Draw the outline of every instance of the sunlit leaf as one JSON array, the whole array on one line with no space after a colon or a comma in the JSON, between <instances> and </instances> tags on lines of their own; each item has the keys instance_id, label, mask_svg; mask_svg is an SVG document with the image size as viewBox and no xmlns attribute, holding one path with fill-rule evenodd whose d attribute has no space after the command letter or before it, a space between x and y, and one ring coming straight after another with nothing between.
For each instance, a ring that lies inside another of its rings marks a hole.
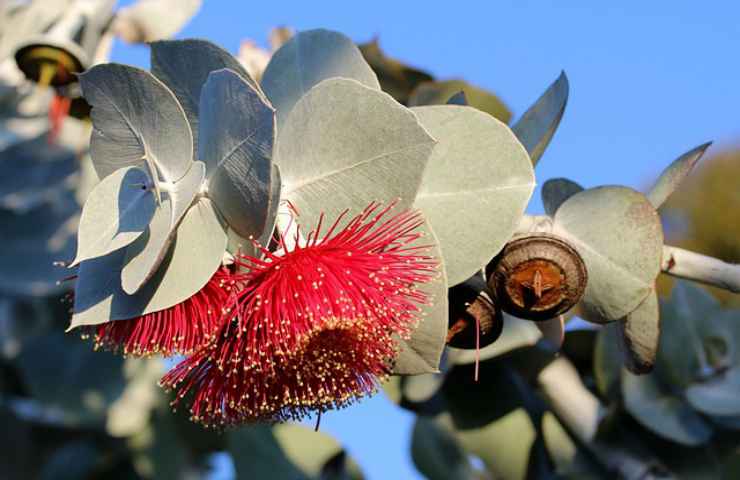
<instances>
[{"instance_id":1,"label":"sunlit leaf","mask_svg":"<svg viewBox=\"0 0 740 480\"><path fill-rule=\"evenodd\" d=\"M259 87L242 66L231 54L220 47L208 41L196 39L185 39L187 40L159 41L151 44L151 73L169 87L177 98L186 114L192 131L196 151L198 151L199 115L199 108L202 88L211 72L226 68L235 72L250 85L260 92Z\"/></svg>"},{"instance_id":2,"label":"sunlit leaf","mask_svg":"<svg viewBox=\"0 0 740 480\"><path fill-rule=\"evenodd\" d=\"M273 434L277 442L288 459L305 473L314 478L323 478L322 473L327 468L327 464L343 453L341 445L332 437L324 433L315 431L310 428L295 424L282 424L273 427Z\"/></svg>"},{"instance_id":3,"label":"sunlit leaf","mask_svg":"<svg viewBox=\"0 0 740 480\"><path fill-rule=\"evenodd\" d=\"M502 333L498 339L490 345L481 349L479 354L481 361L497 357L523 347L532 346L536 344L542 337L542 333L534 324L534 322L520 319L504 314L505 319ZM448 358L450 362L459 365L475 363L476 359L476 354L475 350L468 350L448 348Z\"/></svg>"},{"instance_id":4,"label":"sunlit leaf","mask_svg":"<svg viewBox=\"0 0 740 480\"><path fill-rule=\"evenodd\" d=\"M548 179L542 186L541 195L545 211L549 216L553 217L555 213L562 203L572 196L584 190L580 185L570 180L563 178Z\"/></svg>"},{"instance_id":5,"label":"sunlit leaf","mask_svg":"<svg viewBox=\"0 0 740 480\"><path fill-rule=\"evenodd\" d=\"M419 324L413 332L408 340L399 340L400 350L393 367L393 373L397 375L411 375L437 372L445 341L448 323L448 284L440 251L434 232L427 223L423 227L424 236L419 239L418 243L432 246L428 254L433 257L440 259L439 276L432 281L419 288L430 296L431 305L422 306L422 316Z\"/></svg>"},{"instance_id":6,"label":"sunlit leaf","mask_svg":"<svg viewBox=\"0 0 740 480\"><path fill-rule=\"evenodd\" d=\"M126 250L119 250L106 256L82 262L78 273L79 277L75 286L75 302L71 328L83 325L95 325L114 320L133 318L146 313L162 310L185 300L201 289L208 281L221 263L227 240L225 229L208 199L202 199L187 212L177 231L173 246L156 274L140 291L133 295L125 294L120 283L120 272L126 254Z\"/></svg>"},{"instance_id":7,"label":"sunlit leaf","mask_svg":"<svg viewBox=\"0 0 740 480\"><path fill-rule=\"evenodd\" d=\"M275 220L267 217L270 208L272 191L272 171L271 164L274 139L274 111L261 95L235 72L230 70L220 70L210 74L201 94L199 133L200 142L198 149L199 158L206 163L209 179L208 192L211 199L225 218L230 227L244 238L259 237Z\"/></svg>"},{"instance_id":8,"label":"sunlit leaf","mask_svg":"<svg viewBox=\"0 0 740 480\"><path fill-rule=\"evenodd\" d=\"M228 450L234 462L237 478L252 479L258 479L267 478L275 480L308 480L309 476L296 467L287 457L269 427L264 425L255 425L232 431L228 433Z\"/></svg>"},{"instance_id":9,"label":"sunlit leaf","mask_svg":"<svg viewBox=\"0 0 740 480\"><path fill-rule=\"evenodd\" d=\"M129 43L144 43L171 37L181 30L197 12L201 6L202 0L138 0L132 4L119 10L116 15L111 29Z\"/></svg>"},{"instance_id":10,"label":"sunlit leaf","mask_svg":"<svg viewBox=\"0 0 740 480\"><path fill-rule=\"evenodd\" d=\"M146 229L155 212L156 204L152 191L147 188L149 177L145 172L137 167L126 167L118 170L101 181L91 192L82 211L78 231L77 254L72 266L84 260L104 255L128 245L137 239Z\"/></svg>"},{"instance_id":11,"label":"sunlit leaf","mask_svg":"<svg viewBox=\"0 0 740 480\"><path fill-rule=\"evenodd\" d=\"M129 66L110 63L98 65L88 70L79 77L84 97L93 108L91 115L94 128L91 139L91 154L96 171L101 179L120 168L128 166L138 166L146 169L152 178L172 182L178 180L188 171L193 159L193 141L192 134L183 110L173 94L166 86L148 72Z\"/></svg>"},{"instance_id":12,"label":"sunlit leaf","mask_svg":"<svg viewBox=\"0 0 740 480\"><path fill-rule=\"evenodd\" d=\"M468 480L474 478L474 473L466 454L458 444L454 437L430 419L418 415L412 431L411 446L411 456L417 469L429 480Z\"/></svg>"},{"instance_id":13,"label":"sunlit leaf","mask_svg":"<svg viewBox=\"0 0 740 480\"><path fill-rule=\"evenodd\" d=\"M711 141L697 147L682 155L671 163L661 174L647 195L650 201L656 209L660 207L689 174L711 144Z\"/></svg>"},{"instance_id":14,"label":"sunlit leaf","mask_svg":"<svg viewBox=\"0 0 740 480\"><path fill-rule=\"evenodd\" d=\"M363 85L354 80L332 79L317 85L296 104L279 135L276 162L280 168L284 199L290 200L299 213L298 223L307 228L315 226L322 212L332 221L348 208L351 215L357 214L374 200L386 204L399 197L398 208L407 208L413 203L435 141L419 123L415 115L386 94Z\"/></svg>"},{"instance_id":15,"label":"sunlit leaf","mask_svg":"<svg viewBox=\"0 0 740 480\"><path fill-rule=\"evenodd\" d=\"M580 305L584 318L594 321L614 321L632 312L650 293L660 269L663 244L662 228L656 211L643 195L626 187L607 186L586 190L572 196L562 204L555 214L553 233L561 236L574 246L585 262L588 273L588 283Z\"/></svg>"},{"instance_id":16,"label":"sunlit leaf","mask_svg":"<svg viewBox=\"0 0 740 480\"><path fill-rule=\"evenodd\" d=\"M126 248L126 259L121 274L121 280L124 291L130 294L137 292L155 273L165 257L178 226L201 188L205 175L205 165L201 162L194 162L191 168L183 178L172 186L171 190L163 200L162 204L157 208L145 233L137 238L131 245Z\"/></svg>"},{"instance_id":17,"label":"sunlit leaf","mask_svg":"<svg viewBox=\"0 0 740 480\"><path fill-rule=\"evenodd\" d=\"M543 94L522 116L514 125L512 129L524 146L531 157L532 164L536 165L552 138L562 118L568 100L569 86L567 77L563 71L558 78L548 88Z\"/></svg>"},{"instance_id":18,"label":"sunlit leaf","mask_svg":"<svg viewBox=\"0 0 740 480\"><path fill-rule=\"evenodd\" d=\"M273 56L262 77L261 85L268 98L277 111L277 119L279 130L298 101L315 86L324 80L335 77L340 77L355 80L369 88L379 90L380 85L376 76L352 40L340 33L322 29L317 29L300 32L283 45Z\"/></svg>"},{"instance_id":19,"label":"sunlit leaf","mask_svg":"<svg viewBox=\"0 0 740 480\"><path fill-rule=\"evenodd\" d=\"M437 141L424 174L415 205L423 211L433 227L439 239L450 285L455 285L467 279L494 257L511 237L519 223L534 188L534 173L525 151L507 126L492 117L473 108L447 105L412 108L421 123Z\"/></svg>"},{"instance_id":20,"label":"sunlit leaf","mask_svg":"<svg viewBox=\"0 0 740 480\"><path fill-rule=\"evenodd\" d=\"M511 113L507 106L494 94L461 80L450 80L446 81L431 81L420 84L413 92L408 101L408 106L440 105L447 104L449 99L460 92L464 93L468 105L487 113L504 123L508 123L511 118Z\"/></svg>"}]
</instances>

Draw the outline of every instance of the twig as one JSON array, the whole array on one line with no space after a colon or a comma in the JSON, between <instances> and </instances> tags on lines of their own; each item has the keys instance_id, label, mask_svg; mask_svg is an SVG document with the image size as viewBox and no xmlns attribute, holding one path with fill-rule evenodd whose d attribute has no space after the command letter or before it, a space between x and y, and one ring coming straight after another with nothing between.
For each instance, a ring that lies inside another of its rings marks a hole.
<instances>
[{"instance_id":1,"label":"twig","mask_svg":"<svg viewBox=\"0 0 740 480\"><path fill-rule=\"evenodd\" d=\"M665 245L663 251L662 272L677 277L691 280L711 285L728 290L735 293L740 293L740 265L727 263L718 259L679 248Z\"/></svg>"}]
</instances>

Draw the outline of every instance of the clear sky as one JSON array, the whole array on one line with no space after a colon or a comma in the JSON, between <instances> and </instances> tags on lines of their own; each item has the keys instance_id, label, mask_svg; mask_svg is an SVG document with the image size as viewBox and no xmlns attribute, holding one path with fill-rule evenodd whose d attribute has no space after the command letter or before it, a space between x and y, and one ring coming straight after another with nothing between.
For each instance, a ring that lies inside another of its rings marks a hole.
<instances>
[{"instance_id":1,"label":"clear sky","mask_svg":"<svg viewBox=\"0 0 740 480\"><path fill-rule=\"evenodd\" d=\"M475 1L433 2L376 0L372 2L332 1L253 2L245 0L205 0L203 10L179 36L210 39L235 53L241 40L248 37L264 44L270 27L286 24L300 30L322 27L338 30L363 43L378 34L383 49L391 55L443 78L460 77L496 92L518 117L564 69L570 79L570 99L562 124L536 170L539 185L551 177L566 176L587 186L621 184L645 189L668 163L684 152L708 140L716 141L709 154L740 145L740 3L732 0L708 2L674 0L604 2L582 1ZM369 479L420 479L411 463L408 446L412 417L389 404L382 396L345 411L324 415L321 429L338 437L362 466ZM113 60L147 67L148 49L117 44L113 52ZM534 212L542 211L538 190L530 208Z\"/></svg>"}]
</instances>

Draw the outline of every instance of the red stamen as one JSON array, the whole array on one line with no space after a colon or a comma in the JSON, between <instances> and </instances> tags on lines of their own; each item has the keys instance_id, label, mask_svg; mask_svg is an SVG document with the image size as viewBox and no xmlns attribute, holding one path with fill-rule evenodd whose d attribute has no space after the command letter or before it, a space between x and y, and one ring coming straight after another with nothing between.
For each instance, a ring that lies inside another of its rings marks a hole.
<instances>
[{"instance_id":1,"label":"red stamen","mask_svg":"<svg viewBox=\"0 0 740 480\"><path fill-rule=\"evenodd\" d=\"M167 309L151 313L132 319L111 321L100 325L89 327L88 332L94 336L95 347L115 351L122 350L125 355L144 356L155 354L171 355L176 354L188 354L211 341L223 318L223 307L230 295L232 295L237 286L230 268L221 267L204 287L190 298L181 303Z\"/></svg>"},{"instance_id":2,"label":"red stamen","mask_svg":"<svg viewBox=\"0 0 740 480\"><path fill-rule=\"evenodd\" d=\"M216 340L177 366L162 379L162 386L178 389L175 406L189 393L193 419L209 425L232 425L256 420L277 421L302 418L314 412L343 407L377 390L379 381L389 374L398 349L395 337L408 338L420 318L420 305L428 304L428 297L416 287L436 277L438 261L425 254L425 248L409 245L420 237L415 231L423 222L419 213L407 211L382 221L394 204L377 212L379 204L372 204L339 231L343 213L323 236L320 230L322 219L303 247L299 245L279 256L262 248L263 259L243 255L236 259L239 283L246 286L228 302L225 321Z\"/></svg>"}]
</instances>

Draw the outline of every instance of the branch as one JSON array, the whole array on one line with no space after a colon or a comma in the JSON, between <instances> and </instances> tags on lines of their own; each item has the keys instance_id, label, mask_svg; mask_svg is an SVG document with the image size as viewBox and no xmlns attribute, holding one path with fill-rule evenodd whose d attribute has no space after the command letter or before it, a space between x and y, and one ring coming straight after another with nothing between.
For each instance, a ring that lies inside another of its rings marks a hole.
<instances>
[{"instance_id":1,"label":"branch","mask_svg":"<svg viewBox=\"0 0 740 480\"><path fill-rule=\"evenodd\" d=\"M715 258L679 248L665 245L663 249L662 271L667 274L678 277L715 286L736 293L740 293L740 265L727 263Z\"/></svg>"}]
</instances>

